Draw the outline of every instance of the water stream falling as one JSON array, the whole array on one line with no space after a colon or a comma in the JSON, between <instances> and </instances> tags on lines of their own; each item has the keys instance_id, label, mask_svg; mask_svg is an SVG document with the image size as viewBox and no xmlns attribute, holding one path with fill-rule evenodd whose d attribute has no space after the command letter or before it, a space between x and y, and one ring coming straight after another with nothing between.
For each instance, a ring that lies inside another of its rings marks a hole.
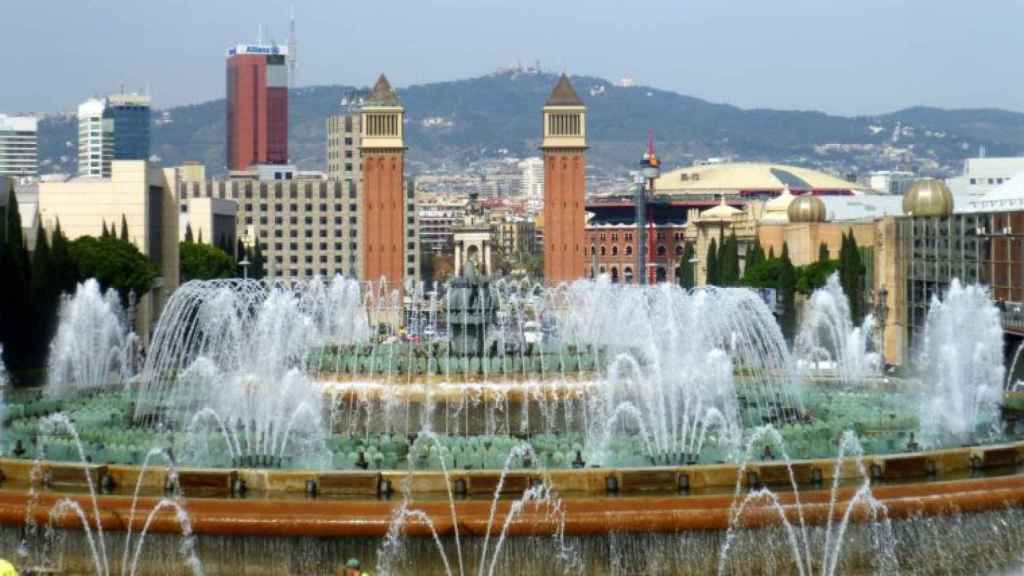
<instances>
[{"instance_id":1,"label":"water stream falling","mask_svg":"<svg viewBox=\"0 0 1024 576\"><path fill-rule=\"evenodd\" d=\"M135 370L137 339L129 329L117 292L111 289L103 292L96 280L90 279L78 285L74 295L64 297L60 306L58 330L52 344L48 363L46 393L53 397L66 397L78 393L92 391L125 382Z\"/></svg>"},{"instance_id":2,"label":"water stream falling","mask_svg":"<svg viewBox=\"0 0 1024 576\"><path fill-rule=\"evenodd\" d=\"M923 445L930 446L950 442L965 442L974 437L983 437L996 432L1005 374L1003 364L1003 334L999 312L986 288L975 285L964 286L954 279L943 298L933 297L926 320L918 361L928 393L920 409L921 436Z\"/></svg>"},{"instance_id":3,"label":"water stream falling","mask_svg":"<svg viewBox=\"0 0 1024 576\"><path fill-rule=\"evenodd\" d=\"M858 384L868 376L880 373L881 355L872 350L875 321L870 313L859 327L853 324L848 299L841 287L838 273L832 273L825 286L814 291L805 308L800 330L794 343L794 352L800 370L816 377L826 374L833 374L844 385Z\"/></svg>"}]
</instances>

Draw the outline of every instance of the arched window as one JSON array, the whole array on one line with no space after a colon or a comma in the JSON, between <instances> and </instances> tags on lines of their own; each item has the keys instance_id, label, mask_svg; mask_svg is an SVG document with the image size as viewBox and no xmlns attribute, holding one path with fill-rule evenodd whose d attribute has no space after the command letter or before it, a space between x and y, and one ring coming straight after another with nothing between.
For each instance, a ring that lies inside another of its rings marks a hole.
<instances>
[{"instance_id":1,"label":"arched window","mask_svg":"<svg viewBox=\"0 0 1024 576\"><path fill-rule=\"evenodd\" d=\"M611 252L612 256L617 256L618 254L618 247L617 245L613 245L611 249Z\"/></svg>"},{"instance_id":2,"label":"arched window","mask_svg":"<svg viewBox=\"0 0 1024 576\"><path fill-rule=\"evenodd\" d=\"M612 283L618 283L619 279L619 272L618 268L613 266L611 269L611 279Z\"/></svg>"},{"instance_id":3,"label":"arched window","mask_svg":"<svg viewBox=\"0 0 1024 576\"><path fill-rule=\"evenodd\" d=\"M596 255L597 251L597 249L595 245L591 245L591 251L590 249L591 255Z\"/></svg>"},{"instance_id":4,"label":"arched window","mask_svg":"<svg viewBox=\"0 0 1024 576\"><path fill-rule=\"evenodd\" d=\"M657 254L658 256L662 256L666 255L667 251L665 245L659 245L657 249Z\"/></svg>"},{"instance_id":5,"label":"arched window","mask_svg":"<svg viewBox=\"0 0 1024 576\"><path fill-rule=\"evenodd\" d=\"M601 256L605 256L606 254L606 248L605 246L601 246L600 249L600 254Z\"/></svg>"},{"instance_id":6,"label":"arched window","mask_svg":"<svg viewBox=\"0 0 1024 576\"><path fill-rule=\"evenodd\" d=\"M627 244L625 248L625 255L630 257L633 253L633 249L632 245Z\"/></svg>"},{"instance_id":7,"label":"arched window","mask_svg":"<svg viewBox=\"0 0 1024 576\"><path fill-rule=\"evenodd\" d=\"M679 244L675 246L675 255L678 256L682 256L684 252L684 250L683 245Z\"/></svg>"},{"instance_id":8,"label":"arched window","mask_svg":"<svg viewBox=\"0 0 1024 576\"><path fill-rule=\"evenodd\" d=\"M633 272L632 268L628 266L624 268L624 279L625 283L633 283Z\"/></svg>"},{"instance_id":9,"label":"arched window","mask_svg":"<svg viewBox=\"0 0 1024 576\"><path fill-rule=\"evenodd\" d=\"M656 272L656 282L665 282L667 279L667 273L665 267L659 266Z\"/></svg>"}]
</instances>

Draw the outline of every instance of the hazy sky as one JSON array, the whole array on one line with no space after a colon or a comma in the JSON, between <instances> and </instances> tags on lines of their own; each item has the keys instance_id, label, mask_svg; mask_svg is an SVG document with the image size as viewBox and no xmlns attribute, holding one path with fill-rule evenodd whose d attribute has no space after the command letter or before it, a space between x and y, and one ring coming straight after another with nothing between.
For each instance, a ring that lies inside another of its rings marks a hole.
<instances>
[{"instance_id":1,"label":"hazy sky","mask_svg":"<svg viewBox=\"0 0 1024 576\"><path fill-rule=\"evenodd\" d=\"M1024 111L1024 79L1019 72L1024 0L707 0L519 0L511 3L488 0L294 0L298 37L298 85L368 84L383 70L396 86L476 76L510 64L539 60L545 69L617 79L627 75L640 83L739 106L821 110L841 114L879 113L917 104L945 107L999 107ZM0 79L0 112L55 111L69 109L90 95L149 85L156 106L163 107L224 97L224 50L231 44L255 41L260 22L276 41L287 41L290 0L2 0L0 37L9 48Z\"/></svg>"}]
</instances>

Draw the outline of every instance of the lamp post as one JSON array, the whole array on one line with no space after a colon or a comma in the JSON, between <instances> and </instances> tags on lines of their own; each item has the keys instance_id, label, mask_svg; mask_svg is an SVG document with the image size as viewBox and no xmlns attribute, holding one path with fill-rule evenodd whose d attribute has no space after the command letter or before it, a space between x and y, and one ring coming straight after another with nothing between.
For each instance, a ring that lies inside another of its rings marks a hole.
<instances>
[{"instance_id":1,"label":"lamp post","mask_svg":"<svg viewBox=\"0 0 1024 576\"><path fill-rule=\"evenodd\" d=\"M888 310L887 299L888 293L887 288L883 286L879 290L876 296L877 300L875 303L879 326L879 349L882 353L883 365L885 357L885 330L887 319Z\"/></svg>"},{"instance_id":2,"label":"lamp post","mask_svg":"<svg viewBox=\"0 0 1024 576\"><path fill-rule=\"evenodd\" d=\"M237 264L243 268L243 278L247 280L248 276L248 268L251 263L247 258L245 258Z\"/></svg>"},{"instance_id":3,"label":"lamp post","mask_svg":"<svg viewBox=\"0 0 1024 576\"><path fill-rule=\"evenodd\" d=\"M636 175L634 181L636 185L635 195L637 246L637 268L635 276L639 284L644 284L648 282L647 259L647 217L646 212L647 194L654 191L654 181L660 176L660 162L655 153L653 141L653 133L649 132L648 148L640 163L640 170Z\"/></svg>"}]
</instances>

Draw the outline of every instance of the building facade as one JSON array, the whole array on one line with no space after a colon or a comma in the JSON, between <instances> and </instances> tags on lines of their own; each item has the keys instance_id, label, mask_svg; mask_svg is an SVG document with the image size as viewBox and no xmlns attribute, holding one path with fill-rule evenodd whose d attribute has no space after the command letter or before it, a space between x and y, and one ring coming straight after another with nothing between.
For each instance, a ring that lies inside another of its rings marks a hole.
<instances>
[{"instance_id":1,"label":"building facade","mask_svg":"<svg viewBox=\"0 0 1024 576\"><path fill-rule=\"evenodd\" d=\"M249 178L231 178L180 182L178 189L179 212L189 213L191 201L208 198L237 202L236 234L246 245L253 246L258 242L264 255L266 274L272 278L296 279L340 275L355 278L361 277L361 246L360 223L362 216L362 206L355 188L350 188L335 180L261 180Z\"/></svg>"},{"instance_id":2,"label":"building facade","mask_svg":"<svg viewBox=\"0 0 1024 576\"><path fill-rule=\"evenodd\" d=\"M286 164L288 160L288 71L285 59L287 52L286 47L274 45L239 45L229 49L227 53L226 76L226 128L227 156L226 163L229 170L246 170L254 164Z\"/></svg>"},{"instance_id":3,"label":"building facade","mask_svg":"<svg viewBox=\"0 0 1024 576\"><path fill-rule=\"evenodd\" d=\"M0 174L17 178L22 177L32 177L38 175L38 122L36 118L30 117L14 117L0 114Z\"/></svg>"},{"instance_id":4,"label":"building facade","mask_svg":"<svg viewBox=\"0 0 1024 576\"><path fill-rule=\"evenodd\" d=\"M146 341L154 327L159 312L179 283L179 217L174 194L177 185L175 170L158 168L143 161L113 161L110 177L77 177L61 181L43 181L39 183L38 197L39 217L45 230L52 231L58 220L64 234L71 240L84 236L99 236L104 226L116 226L124 219L127 224L129 240L158 267L160 274L149 293L140 298L136 330Z\"/></svg>"},{"instance_id":5,"label":"building facade","mask_svg":"<svg viewBox=\"0 0 1024 576\"><path fill-rule=\"evenodd\" d=\"M576 280L586 275L584 250L586 193L585 188L586 160L586 109L573 88L567 76L563 74L546 102L543 111L544 201L543 218L544 248L544 281L550 285Z\"/></svg>"},{"instance_id":6,"label":"building facade","mask_svg":"<svg viewBox=\"0 0 1024 576\"><path fill-rule=\"evenodd\" d=\"M114 94L103 99L91 98L78 107L78 132L79 136L78 159L78 176L111 178L111 162L115 160L137 160L148 161L150 154L150 128L151 120L150 97L138 94Z\"/></svg>"},{"instance_id":7,"label":"building facade","mask_svg":"<svg viewBox=\"0 0 1024 576\"><path fill-rule=\"evenodd\" d=\"M110 178L111 162L113 158L113 120L104 117L105 104L103 100L92 98L78 106L78 176L83 177L91 177Z\"/></svg>"},{"instance_id":8,"label":"building facade","mask_svg":"<svg viewBox=\"0 0 1024 576\"><path fill-rule=\"evenodd\" d=\"M102 117L111 121L113 134L112 153L112 160L148 160L150 156L151 102L148 96L136 94L115 94L107 97Z\"/></svg>"},{"instance_id":9,"label":"building facade","mask_svg":"<svg viewBox=\"0 0 1024 576\"><path fill-rule=\"evenodd\" d=\"M329 178L351 182L357 185L361 180L360 124L361 116L357 113L334 115L327 118L327 144L326 153L328 169L327 173Z\"/></svg>"}]
</instances>

